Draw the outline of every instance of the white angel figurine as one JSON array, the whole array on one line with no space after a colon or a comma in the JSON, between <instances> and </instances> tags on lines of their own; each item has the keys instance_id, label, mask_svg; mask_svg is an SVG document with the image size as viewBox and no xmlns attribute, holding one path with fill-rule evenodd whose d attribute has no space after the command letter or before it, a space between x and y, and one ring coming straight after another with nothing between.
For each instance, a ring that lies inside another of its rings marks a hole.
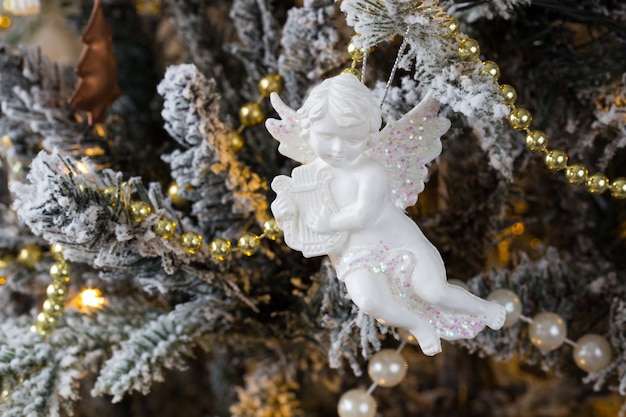
<instances>
[{"instance_id":1,"label":"white angel figurine","mask_svg":"<svg viewBox=\"0 0 626 417\"><path fill-rule=\"evenodd\" d=\"M351 74L342 74L326 80L312 89L302 108L296 111L284 104L276 94L271 95L271 101L282 120L269 119L266 124L268 131L280 142L279 153L304 164L293 169L291 177L280 175L273 180L272 188L278 196L270 207L278 224L283 230L287 245L308 257L328 254L355 305L368 314L388 325L407 329L414 335L425 355L433 355L441 351L441 338L448 340L472 338L486 326L497 330L503 325L506 313L501 305L481 299L459 287L447 283L445 267L440 254L418 227L404 212L405 208L416 203L418 194L423 190L427 170L425 165L439 155L441 148L439 137L449 129L450 121L437 116L439 104L430 95L397 122L387 124L381 132L381 112L367 87Z\"/></svg>"}]
</instances>

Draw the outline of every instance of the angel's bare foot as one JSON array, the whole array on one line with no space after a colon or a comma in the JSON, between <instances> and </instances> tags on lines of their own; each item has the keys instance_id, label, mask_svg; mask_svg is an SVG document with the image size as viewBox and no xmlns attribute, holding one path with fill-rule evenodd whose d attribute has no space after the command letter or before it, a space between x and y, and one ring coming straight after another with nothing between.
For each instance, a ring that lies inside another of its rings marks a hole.
<instances>
[{"instance_id":1,"label":"angel's bare foot","mask_svg":"<svg viewBox=\"0 0 626 417\"><path fill-rule=\"evenodd\" d=\"M428 356L433 356L442 351L441 343L440 339L433 329L422 325L417 327L410 330L413 335L417 340L423 353Z\"/></svg>"},{"instance_id":2,"label":"angel's bare foot","mask_svg":"<svg viewBox=\"0 0 626 417\"><path fill-rule=\"evenodd\" d=\"M487 317L487 326L494 330L499 330L504 324L506 317L506 309L501 305L495 302L486 301L485 304L484 311Z\"/></svg>"}]
</instances>

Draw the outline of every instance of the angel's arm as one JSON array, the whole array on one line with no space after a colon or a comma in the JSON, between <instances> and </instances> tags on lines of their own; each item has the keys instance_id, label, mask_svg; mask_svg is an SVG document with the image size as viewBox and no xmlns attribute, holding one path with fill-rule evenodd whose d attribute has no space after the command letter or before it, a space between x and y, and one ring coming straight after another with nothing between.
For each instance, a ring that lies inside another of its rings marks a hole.
<instances>
[{"instance_id":1,"label":"angel's arm","mask_svg":"<svg viewBox=\"0 0 626 417\"><path fill-rule=\"evenodd\" d=\"M353 203L332 214L327 212L309 214L308 219L309 227L321 233L326 233L361 230L376 222L382 211L384 204L390 204L388 198L388 185L387 174L383 166L374 161L370 161L366 166L361 168L356 176L359 180L357 198Z\"/></svg>"}]
</instances>

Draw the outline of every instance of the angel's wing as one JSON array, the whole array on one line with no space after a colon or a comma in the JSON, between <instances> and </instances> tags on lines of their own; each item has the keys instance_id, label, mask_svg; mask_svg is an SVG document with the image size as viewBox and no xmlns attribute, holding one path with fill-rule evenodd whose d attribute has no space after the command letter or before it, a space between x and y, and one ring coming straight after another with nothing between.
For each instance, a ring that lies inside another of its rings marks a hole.
<instances>
[{"instance_id":1,"label":"angel's wing","mask_svg":"<svg viewBox=\"0 0 626 417\"><path fill-rule=\"evenodd\" d=\"M429 92L422 101L398 121L388 123L380 133L380 140L374 147L367 151L368 156L380 160L385 166L389 175L393 203L403 209L415 204L419 193L424 189L424 181L428 173L425 165L439 155L441 151L440 137L450 128L450 122L447 118L437 117L439 103Z\"/></svg>"},{"instance_id":2,"label":"angel's wing","mask_svg":"<svg viewBox=\"0 0 626 417\"><path fill-rule=\"evenodd\" d=\"M314 151L301 137L301 125L295 110L292 109L284 103L276 93L271 93L270 98L271 104L277 112L281 119L268 119L266 122L266 128L273 137L280 142L278 150L281 154L294 160L304 164L310 162L316 158Z\"/></svg>"}]
</instances>

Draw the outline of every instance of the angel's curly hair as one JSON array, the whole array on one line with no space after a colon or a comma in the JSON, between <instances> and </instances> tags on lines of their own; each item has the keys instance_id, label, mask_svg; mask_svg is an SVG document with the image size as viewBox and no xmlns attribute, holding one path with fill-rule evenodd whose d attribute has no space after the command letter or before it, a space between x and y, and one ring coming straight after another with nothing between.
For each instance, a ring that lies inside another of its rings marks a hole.
<instances>
[{"instance_id":1,"label":"angel's curly hair","mask_svg":"<svg viewBox=\"0 0 626 417\"><path fill-rule=\"evenodd\" d=\"M375 101L369 89L352 74L344 73L325 80L320 84L312 89L302 107L297 110L297 117L301 120L302 138L307 141L312 123L322 119L329 112L337 124L342 127L350 127L359 126L366 123L369 125L370 141L378 135L382 120L380 106Z\"/></svg>"}]
</instances>

